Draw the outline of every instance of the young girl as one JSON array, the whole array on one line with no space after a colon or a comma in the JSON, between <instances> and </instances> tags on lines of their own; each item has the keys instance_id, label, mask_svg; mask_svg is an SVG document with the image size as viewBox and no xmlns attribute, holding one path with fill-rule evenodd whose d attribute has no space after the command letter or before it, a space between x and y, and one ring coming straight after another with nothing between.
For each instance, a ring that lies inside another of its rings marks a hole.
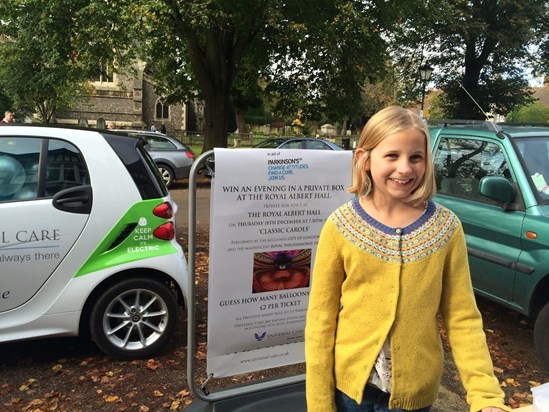
<instances>
[{"instance_id":1,"label":"young girl","mask_svg":"<svg viewBox=\"0 0 549 412\"><path fill-rule=\"evenodd\" d=\"M435 194L434 174L428 142L428 129L420 116L400 107L388 107L372 117L363 129L354 158L353 183L349 191L358 196L331 214L322 230L316 254L305 334L306 358L306 390L308 410L312 412L335 411L428 411L437 398L443 363L443 351L436 317L441 314L472 412L493 412L510 411L503 403L503 394L495 377L470 279L465 240L460 221L452 212L430 200Z\"/></svg>"}]
</instances>

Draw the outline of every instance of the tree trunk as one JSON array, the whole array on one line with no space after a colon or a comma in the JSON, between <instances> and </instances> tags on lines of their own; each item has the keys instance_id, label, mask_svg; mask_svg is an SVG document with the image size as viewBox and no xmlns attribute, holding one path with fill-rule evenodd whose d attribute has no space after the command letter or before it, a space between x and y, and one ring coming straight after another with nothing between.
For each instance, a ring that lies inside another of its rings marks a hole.
<instances>
[{"instance_id":1,"label":"tree trunk","mask_svg":"<svg viewBox=\"0 0 549 412\"><path fill-rule=\"evenodd\" d=\"M204 117L204 137L203 152L213 149L215 147L227 148L227 137L229 108L230 108L228 91L224 93L220 92L218 93L210 93L204 96L205 98Z\"/></svg>"},{"instance_id":2,"label":"tree trunk","mask_svg":"<svg viewBox=\"0 0 549 412\"><path fill-rule=\"evenodd\" d=\"M249 133L249 128L244 118L244 112L243 112L237 108L235 108L235 115L238 131L240 133L245 133L245 134Z\"/></svg>"},{"instance_id":3,"label":"tree trunk","mask_svg":"<svg viewBox=\"0 0 549 412\"><path fill-rule=\"evenodd\" d=\"M212 27L207 33L205 47L200 47L195 36L191 36L187 43L194 71L204 98L204 136L203 153L216 147L227 147L228 123L228 116L231 109L230 100L230 94L234 77L234 67L235 63L233 49L233 34L229 31L220 30Z\"/></svg>"},{"instance_id":4,"label":"tree trunk","mask_svg":"<svg viewBox=\"0 0 549 412\"><path fill-rule=\"evenodd\" d=\"M341 136L346 136L348 121L348 116L345 116L343 120L343 122L341 130Z\"/></svg>"},{"instance_id":5,"label":"tree trunk","mask_svg":"<svg viewBox=\"0 0 549 412\"><path fill-rule=\"evenodd\" d=\"M466 95L459 106L458 113L458 118L463 119L485 119L485 110L489 108L480 108L478 104L479 99L478 92L478 85L482 69L487 63L487 59L495 47L493 39L486 39L481 48L482 52L478 56L476 38L472 38L466 42L465 59L465 72L463 78L463 84L462 93Z\"/></svg>"},{"instance_id":6,"label":"tree trunk","mask_svg":"<svg viewBox=\"0 0 549 412\"><path fill-rule=\"evenodd\" d=\"M485 116L484 113L481 113L481 109L476 105L477 97L475 97L477 93L477 86L478 80L470 79L466 77L464 78L463 87L466 89L461 92L465 95L461 102L459 106L457 118L462 119L480 119L484 120Z\"/></svg>"}]
</instances>

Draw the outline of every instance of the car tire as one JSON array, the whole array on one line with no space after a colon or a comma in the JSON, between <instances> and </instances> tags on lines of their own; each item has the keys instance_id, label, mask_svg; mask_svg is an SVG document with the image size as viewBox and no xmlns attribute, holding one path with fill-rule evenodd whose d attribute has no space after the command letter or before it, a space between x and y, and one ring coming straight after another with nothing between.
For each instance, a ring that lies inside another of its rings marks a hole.
<instances>
[{"instance_id":1,"label":"car tire","mask_svg":"<svg viewBox=\"0 0 549 412\"><path fill-rule=\"evenodd\" d=\"M134 278L121 281L111 286L101 294L92 308L90 322L91 337L102 351L115 358L124 360L148 358L161 350L168 342L174 334L176 329L179 309L175 295L169 287L161 282L145 278Z\"/></svg>"},{"instance_id":2,"label":"car tire","mask_svg":"<svg viewBox=\"0 0 549 412\"><path fill-rule=\"evenodd\" d=\"M549 303L547 303L540 312L536 320L534 328L534 337L536 349L539 357L546 371L549 372Z\"/></svg>"},{"instance_id":3,"label":"car tire","mask_svg":"<svg viewBox=\"0 0 549 412\"><path fill-rule=\"evenodd\" d=\"M169 189L172 185L175 177L173 171L169 166L161 164L157 165L162 178L167 186Z\"/></svg>"}]
</instances>

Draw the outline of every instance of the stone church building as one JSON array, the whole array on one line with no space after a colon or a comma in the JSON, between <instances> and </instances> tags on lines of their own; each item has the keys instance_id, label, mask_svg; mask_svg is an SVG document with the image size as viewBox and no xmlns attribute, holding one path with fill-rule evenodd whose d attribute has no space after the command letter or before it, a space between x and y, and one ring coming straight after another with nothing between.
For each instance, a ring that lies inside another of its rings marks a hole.
<instances>
[{"instance_id":1,"label":"stone church building","mask_svg":"<svg viewBox=\"0 0 549 412\"><path fill-rule=\"evenodd\" d=\"M90 82L90 93L79 98L70 110L58 114L56 122L62 124L75 124L92 127L104 128L113 121L118 129L149 130L153 124L159 131L161 124L165 125L167 133L176 136L181 136L189 132L196 132L198 123L201 119L201 107L193 103L170 105L166 104L162 96L155 93L153 81L148 74L144 64L138 64L134 73L128 74L114 73L108 65L103 65L98 76Z\"/></svg>"}]
</instances>

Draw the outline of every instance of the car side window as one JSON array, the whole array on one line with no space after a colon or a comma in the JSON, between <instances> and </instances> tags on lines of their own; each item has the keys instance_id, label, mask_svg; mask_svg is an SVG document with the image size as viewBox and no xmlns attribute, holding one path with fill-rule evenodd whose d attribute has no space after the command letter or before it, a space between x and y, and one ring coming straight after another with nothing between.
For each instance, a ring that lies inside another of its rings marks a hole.
<instances>
[{"instance_id":1,"label":"car side window","mask_svg":"<svg viewBox=\"0 0 549 412\"><path fill-rule=\"evenodd\" d=\"M52 196L60 190L90 183L84 161L79 151L73 144L49 138L46 142L42 138L4 137L0 139L0 201L29 200ZM48 144L48 153L45 167L40 168L40 159L41 147L44 142Z\"/></svg>"},{"instance_id":2,"label":"car side window","mask_svg":"<svg viewBox=\"0 0 549 412\"><path fill-rule=\"evenodd\" d=\"M42 139L32 138L10 137L0 138L0 201L33 199L37 197L37 190L39 163L40 150Z\"/></svg>"},{"instance_id":3,"label":"car side window","mask_svg":"<svg viewBox=\"0 0 549 412\"><path fill-rule=\"evenodd\" d=\"M281 146L281 148L288 149L302 149L302 141L300 140L292 140L285 143Z\"/></svg>"},{"instance_id":4,"label":"car side window","mask_svg":"<svg viewBox=\"0 0 549 412\"><path fill-rule=\"evenodd\" d=\"M45 197L55 195L58 191L73 187L89 184L89 179L87 169L83 158L79 150L73 145L65 141L50 139L49 143L45 182Z\"/></svg>"},{"instance_id":5,"label":"car side window","mask_svg":"<svg viewBox=\"0 0 549 412\"><path fill-rule=\"evenodd\" d=\"M323 142L322 141L308 140L307 142L306 140L305 147L306 149L323 150L328 150L331 148Z\"/></svg>"},{"instance_id":6,"label":"car side window","mask_svg":"<svg viewBox=\"0 0 549 412\"><path fill-rule=\"evenodd\" d=\"M547 139L521 139L517 146L524 160L528 175L530 176L535 187L545 200L549 197L549 191L548 187L549 183L549 149Z\"/></svg>"},{"instance_id":7,"label":"car side window","mask_svg":"<svg viewBox=\"0 0 549 412\"><path fill-rule=\"evenodd\" d=\"M502 176L514 184L514 177L508 167L504 152L497 144L475 139L449 138L442 137L434 157L435 175L438 193L482 202L496 204L494 201L478 194L480 179L485 176Z\"/></svg>"},{"instance_id":8,"label":"car side window","mask_svg":"<svg viewBox=\"0 0 549 412\"><path fill-rule=\"evenodd\" d=\"M166 139L159 137L158 138L154 137L147 136L147 141L149 145L151 150L175 150L176 148L174 144L167 139Z\"/></svg>"}]
</instances>

